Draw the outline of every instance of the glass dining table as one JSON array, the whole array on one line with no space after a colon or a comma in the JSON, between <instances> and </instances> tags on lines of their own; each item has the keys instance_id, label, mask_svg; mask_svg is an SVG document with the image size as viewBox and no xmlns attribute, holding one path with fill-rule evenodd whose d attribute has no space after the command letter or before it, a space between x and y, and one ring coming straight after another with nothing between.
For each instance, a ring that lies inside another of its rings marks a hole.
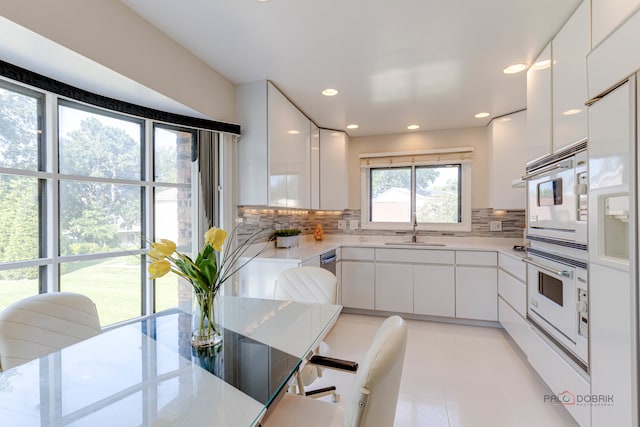
<instances>
[{"instance_id":1,"label":"glass dining table","mask_svg":"<svg viewBox=\"0 0 640 427\"><path fill-rule=\"evenodd\" d=\"M191 347L191 312L179 308L166 311L108 330L97 336L35 360L0 373L0 426L217 426L226 427L258 425L268 408L286 387L290 379L302 361L323 338L338 318L342 306L234 297L221 297L217 317L223 328L222 346L197 351Z\"/></svg>"}]
</instances>

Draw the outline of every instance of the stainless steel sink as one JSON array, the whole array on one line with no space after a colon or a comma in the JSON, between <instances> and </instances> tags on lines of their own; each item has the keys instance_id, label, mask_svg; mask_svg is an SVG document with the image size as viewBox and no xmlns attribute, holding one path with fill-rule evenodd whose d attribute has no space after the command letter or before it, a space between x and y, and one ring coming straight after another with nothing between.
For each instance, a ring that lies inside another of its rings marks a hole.
<instances>
[{"instance_id":1,"label":"stainless steel sink","mask_svg":"<svg viewBox=\"0 0 640 427\"><path fill-rule=\"evenodd\" d=\"M415 246L434 247L432 246L443 247L447 245L443 243L429 242L385 242L385 245L392 245L411 246Z\"/></svg>"}]
</instances>

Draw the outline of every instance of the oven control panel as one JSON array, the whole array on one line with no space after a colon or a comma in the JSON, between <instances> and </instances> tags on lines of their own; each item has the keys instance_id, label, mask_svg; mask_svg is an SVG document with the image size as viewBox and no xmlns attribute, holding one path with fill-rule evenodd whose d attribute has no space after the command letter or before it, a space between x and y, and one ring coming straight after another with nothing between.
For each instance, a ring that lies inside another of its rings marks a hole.
<instances>
[{"instance_id":1,"label":"oven control panel","mask_svg":"<svg viewBox=\"0 0 640 427\"><path fill-rule=\"evenodd\" d=\"M577 175L577 181L576 190L578 203L577 221L588 221L588 176L587 172L582 172Z\"/></svg>"},{"instance_id":2,"label":"oven control panel","mask_svg":"<svg viewBox=\"0 0 640 427\"><path fill-rule=\"evenodd\" d=\"M579 328L578 332L580 336L588 338L588 298L587 291L578 287L577 311L578 313L578 322Z\"/></svg>"}]
</instances>

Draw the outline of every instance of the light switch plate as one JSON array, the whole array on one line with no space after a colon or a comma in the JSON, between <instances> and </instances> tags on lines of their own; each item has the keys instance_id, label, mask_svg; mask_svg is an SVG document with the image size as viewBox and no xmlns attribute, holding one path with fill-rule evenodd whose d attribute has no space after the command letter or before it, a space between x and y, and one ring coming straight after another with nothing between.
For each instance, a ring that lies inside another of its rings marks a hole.
<instances>
[{"instance_id":1,"label":"light switch plate","mask_svg":"<svg viewBox=\"0 0 640 427\"><path fill-rule=\"evenodd\" d=\"M358 229L358 220L350 220L349 223L349 228L350 230L354 230Z\"/></svg>"},{"instance_id":2,"label":"light switch plate","mask_svg":"<svg viewBox=\"0 0 640 427\"><path fill-rule=\"evenodd\" d=\"M338 229L342 230L346 229L346 220L338 220Z\"/></svg>"},{"instance_id":3,"label":"light switch plate","mask_svg":"<svg viewBox=\"0 0 640 427\"><path fill-rule=\"evenodd\" d=\"M489 223L490 231L502 231L502 221L490 221Z\"/></svg>"}]
</instances>

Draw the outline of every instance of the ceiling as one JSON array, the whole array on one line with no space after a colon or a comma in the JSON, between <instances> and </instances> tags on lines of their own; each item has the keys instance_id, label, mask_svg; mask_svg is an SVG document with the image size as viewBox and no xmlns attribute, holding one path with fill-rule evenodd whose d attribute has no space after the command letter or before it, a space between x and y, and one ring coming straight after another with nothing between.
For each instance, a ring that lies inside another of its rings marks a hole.
<instances>
[{"instance_id":1,"label":"ceiling","mask_svg":"<svg viewBox=\"0 0 640 427\"><path fill-rule=\"evenodd\" d=\"M267 79L273 81L296 105L320 127L343 129L350 123L357 123L360 128L348 131L351 137L407 132L406 126L413 123L421 126L418 131L470 127L486 125L491 118L526 108L526 73L506 75L502 71L507 65L518 63L530 64L578 6L581 0L315 0L152 0L120 0L235 84ZM334 87L340 93L332 97L321 96L321 90ZM489 117L480 120L473 116L480 112L490 112Z\"/></svg>"}]
</instances>

